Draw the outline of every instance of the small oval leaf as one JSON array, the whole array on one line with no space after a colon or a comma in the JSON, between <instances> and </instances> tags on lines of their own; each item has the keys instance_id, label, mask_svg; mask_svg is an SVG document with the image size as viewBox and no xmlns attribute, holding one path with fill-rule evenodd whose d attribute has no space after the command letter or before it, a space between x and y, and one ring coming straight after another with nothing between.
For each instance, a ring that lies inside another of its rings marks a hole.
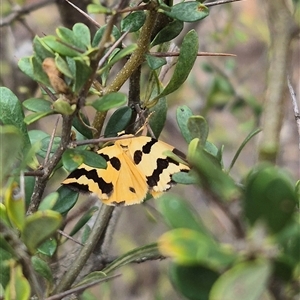
<instances>
[{"instance_id":1,"label":"small oval leaf","mask_svg":"<svg viewBox=\"0 0 300 300\"><path fill-rule=\"evenodd\" d=\"M106 111L112 108L113 108L126 104L127 100L127 98L125 94L118 92L114 92L109 94L103 96L103 97L98 99L91 103L92 106L98 111Z\"/></svg>"},{"instance_id":2,"label":"small oval leaf","mask_svg":"<svg viewBox=\"0 0 300 300\"><path fill-rule=\"evenodd\" d=\"M195 22L203 19L209 15L209 11L207 7L197 1L191 1L187 2L182 2L172 6L170 11L165 9L164 13L170 17L179 20L183 22Z\"/></svg>"},{"instance_id":3,"label":"small oval leaf","mask_svg":"<svg viewBox=\"0 0 300 300\"><path fill-rule=\"evenodd\" d=\"M38 211L28 216L27 215L21 237L31 253L36 253L37 247L41 244L52 235L53 235L60 226L62 222L62 218L61 214L55 211L49 210L42 211Z\"/></svg>"},{"instance_id":4,"label":"small oval leaf","mask_svg":"<svg viewBox=\"0 0 300 300\"><path fill-rule=\"evenodd\" d=\"M36 98L31 98L26 100L22 103L24 107L28 110L35 112L47 112L52 111L52 102L49 101L44 99Z\"/></svg>"},{"instance_id":5,"label":"small oval leaf","mask_svg":"<svg viewBox=\"0 0 300 300\"><path fill-rule=\"evenodd\" d=\"M128 126L131 119L132 114L132 110L129 106L125 106L116 110L109 119L105 129L104 136L107 137L116 137L118 133L124 130Z\"/></svg>"},{"instance_id":6,"label":"small oval leaf","mask_svg":"<svg viewBox=\"0 0 300 300\"><path fill-rule=\"evenodd\" d=\"M145 23L146 17L145 13L142 11L135 11L137 12L133 12L126 16L121 22L121 31L123 32L127 31L131 32L135 32L139 30L143 25Z\"/></svg>"}]
</instances>

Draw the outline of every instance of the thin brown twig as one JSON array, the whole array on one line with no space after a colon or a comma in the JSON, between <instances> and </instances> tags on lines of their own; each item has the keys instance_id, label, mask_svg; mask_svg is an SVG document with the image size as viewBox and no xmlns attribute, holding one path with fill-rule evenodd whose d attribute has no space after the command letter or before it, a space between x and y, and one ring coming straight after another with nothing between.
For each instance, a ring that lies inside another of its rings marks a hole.
<instances>
[{"instance_id":1,"label":"thin brown twig","mask_svg":"<svg viewBox=\"0 0 300 300\"><path fill-rule=\"evenodd\" d=\"M118 10L118 13L124 13L138 11L143 10L147 10L149 8L149 4L145 4L143 5L132 7L128 7L124 9Z\"/></svg>"},{"instance_id":2,"label":"thin brown twig","mask_svg":"<svg viewBox=\"0 0 300 300\"><path fill-rule=\"evenodd\" d=\"M131 138L133 138L136 136L129 136L125 135L127 136L111 137L107 137L109 138L102 137L95 139L91 139L80 141L72 141L70 145L70 147L86 145L91 144L97 144L102 143L119 140Z\"/></svg>"},{"instance_id":3,"label":"thin brown twig","mask_svg":"<svg viewBox=\"0 0 300 300\"><path fill-rule=\"evenodd\" d=\"M117 275L108 276L104 278L97 280L93 281L93 282L78 286L78 287L73 288L66 291L49 297L44 300L58 300L63 298L69 295L74 293L78 293L85 290L86 289L95 285L102 282L106 282L107 281L118 277L122 275L120 274L115 274Z\"/></svg>"},{"instance_id":4,"label":"thin brown twig","mask_svg":"<svg viewBox=\"0 0 300 300\"><path fill-rule=\"evenodd\" d=\"M289 76L288 75L287 80L288 86L291 97L293 108L295 118L298 132L299 138L299 151L300 149L300 115L298 106L296 96L296 94L291 83Z\"/></svg>"},{"instance_id":5,"label":"thin brown twig","mask_svg":"<svg viewBox=\"0 0 300 300\"><path fill-rule=\"evenodd\" d=\"M178 52L151 52L148 54L158 57L175 57L180 55L180 53ZM227 53L217 53L203 52L199 52L198 51L197 56L216 56L231 57L235 57L238 55Z\"/></svg>"},{"instance_id":6,"label":"thin brown twig","mask_svg":"<svg viewBox=\"0 0 300 300\"><path fill-rule=\"evenodd\" d=\"M70 140L70 136L72 124L73 116L63 116L63 120L62 131L61 141L59 146L55 153L50 157L48 164L44 166L44 175L40 177L37 177L32 195L31 201L28 209L27 214L31 214L36 211L39 205L47 183L50 176L57 164L60 160L62 155L67 148L69 144Z\"/></svg>"},{"instance_id":7,"label":"thin brown twig","mask_svg":"<svg viewBox=\"0 0 300 300\"><path fill-rule=\"evenodd\" d=\"M83 246L85 245L75 239L74 238L63 231L61 230L57 230L58 233L70 240L77 244L81 245L79 246Z\"/></svg>"},{"instance_id":8,"label":"thin brown twig","mask_svg":"<svg viewBox=\"0 0 300 300\"><path fill-rule=\"evenodd\" d=\"M78 11L84 16L94 25L98 28L100 28L100 24L97 22L86 13L86 12L82 10L78 7L68 0L64 0L75 9Z\"/></svg>"},{"instance_id":9,"label":"thin brown twig","mask_svg":"<svg viewBox=\"0 0 300 300\"><path fill-rule=\"evenodd\" d=\"M87 240L85 245L80 249L80 252L76 258L73 262L72 265L63 276L60 281L58 285L55 289L55 292L59 293L62 292L70 287L81 271L88 258L89 258L97 243L100 238L105 230L107 226L107 222L110 218L114 208L113 206L108 206L103 204L100 209L98 213L97 217L91 232Z\"/></svg>"},{"instance_id":10,"label":"thin brown twig","mask_svg":"<svg viewBox=\"0 0 300 300\"><path fill-rule=\"evenodd\" d=\"M52 147L54 141L55 135L57 129L58 123L60 119L60 116L59 116L56 121L54 127L53 131L52 132L48 147L46 155L44 160L43 165L46 165L49 159Z\"/></svg>"},{"instance_id":11,"label":"thin brown twig","mask_svg":"<svg viewBox=\"0 0 300 300\"><path fill-rule=\"evenodd\" d=\"M44 176L44 170L36 170L32 171L28 171L24 172L24 176L29 176L40 177Z\"/></svg>"},{"instance_id":12,"label":"thin brown twig","mask_svg":"<svg viewBox=\"0 0 300 300\"><path fill-rule=\"evenodd\" d=\"M116 48L119 44L120 42L124 40L124 39L127 35L129 32L129 30L128 30L122 34L120 38L116 41L114 43L109 49L103 56L100 60L98 65L98 69L100 69L107 59Z\"/></svg>"},{"instance_id":13,"label":"thin brown twig","mask_svg":"<svg viewBox=\"0 0 300 300\"><path fill-rule=\"evenodd\" d=\"M206 7L210 7L218 5L230 3L234 2L245 1L243 0L223 0L214 2L203 3Z\"/></svg>"}]
</instances>

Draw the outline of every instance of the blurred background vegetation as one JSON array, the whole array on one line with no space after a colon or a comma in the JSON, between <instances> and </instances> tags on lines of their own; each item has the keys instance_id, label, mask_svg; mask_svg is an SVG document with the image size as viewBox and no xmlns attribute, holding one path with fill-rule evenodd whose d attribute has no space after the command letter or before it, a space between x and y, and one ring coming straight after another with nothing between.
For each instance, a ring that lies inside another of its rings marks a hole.
<instances>
[{"instance_id":1,"label":"blurred background vegetation","mask_svg":"<svg viewBox=\"0 0 300 300\"><path fill-rule=\"evenodd\" d=\"M280 18L272 20L270 14L272 0L247 0L211 7L209 16L200 22L185 24L184 30L174 41L176 45L180 45L185 34L191 29L195 29L199 37L199 51L213 53L227 53L237 55L232 57L199 56L196 61L187 81L179 90L168 96L168 111L166 124L160 138L186 153L187 147L179 131L175 118L177 106L188 105L194 114L205 116L210 130L208 140L218 147L224 146L223 160L225 170L229 167L235 153L247 135L256 128L263 128L269 114L277 114L277 109L281 112L279 128L275 130L279 136L275 159L277 165L285 169L294 182L299 178L299 137L290 95L286 86L279 107L273 107L273 112L266 113L265 109L271 82L270 68L276 68L271 58L279 45L274 42L274 27L281 27ZM21 101L39 94L38 84L20 71L17 64L19 59L32 54L32 40L35 35L41 37L55 33L55 29L61 25L71 28L75 22L85 23L96 31L84 17L64 1L43 1L39 0L25 1L10 1L2 0L1 5L0 83L13 91ZM167 277L168 259L124 266L121 270L122 277L89 290L95 295L101 295L101 299L183 299L174 290ZM153 200L145 204L122 208L112 238L112 246L107 250L112 258L137 247L156 241L168 229L158 218ZM224 242L230 242L230 238L217 208L205 199L206 195L199 188L179 185L172 189L172 193L176 193L189 200L207 227ZM263 155L262 147L266 138L261 132L247 143L231 171L231 177L240 182ZM286 53L287 64L283 73L288 74L297 96L300 94L299 74L300 70L299 29L295 37L288 42ZM51 134L56 117L50 116L30 126L29 129L40 129ZM298 9L294 17L295 27L299 26L299 1L288 1L283 1L291 13ZM56 190L67 173L61 172L56 178L51 179L45 194ZM84 10L90 1L74 1L73 3ZM104 15L94 15L95 20L102 26L105 22ZM18 11L27 8L31 11L14 18ZM101 1L108 7L115 3L110 1ZM87 108L86 113L93 119L93 112ZM287 78L278 76L278 85ZM77 205L81 205L86 199L84 195ZM126 93L128 86L126 85L120 90ZM72 247L71 241L67 246Z\"/></svg>"}]
</instances>

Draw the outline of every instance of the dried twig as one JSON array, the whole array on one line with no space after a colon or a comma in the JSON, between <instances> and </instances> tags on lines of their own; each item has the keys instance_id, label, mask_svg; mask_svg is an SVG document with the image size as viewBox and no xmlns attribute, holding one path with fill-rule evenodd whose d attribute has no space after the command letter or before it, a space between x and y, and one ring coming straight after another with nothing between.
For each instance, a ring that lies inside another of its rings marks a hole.
<instances>
[{"instance_id":1,"label":"dried twig","mask_svg":"<svg viewBox=\"0 0 300 300\"><path fill-rule=\"evenodd\" d=\"M106 282L107 281L118 277L122 275L120 274L115 274L117 275L108 276L104 278L97 280L93 281L93 282L78 286L78 287L73 288L66 291L49 297L44 300L58 300L63 298L74 293L78 293L83 291L86 289L102 282Z\"/></svg>"},{"instance_id":2,"label":"dried twig","mask_svg":"<svg viewBox=\"0 0 300 300\"><path fill-rule=\"evenodd\" d=\"M235 2L244 1L242 0L220 0L222 1L217 1L213 2L203 3L206 7L209 7L218 5L230 3Z\"/></svg>"},{"instance_id":3,"label":"dried twig","mask_svg":"<svg viewBox=\"0 0 300 300\"><path fill-rule=\"evenodd\" d=\"M180 55L180 53L178 52L151 52L148 54L158 57L176 57ZM235 54L225 53L217 53L203 52L199 52L198 51L197 56L215 56L232 57L236 57L236 55Z\"/></svg>"},{"instance_id":4,"label":"dried twig","mask_svg":"<svg viewBox=\"0 0 300 300\"><path fill-rule=\"evenodd\" d=\"M287 81L289 90L291 97L294 113L295 118L297 126L299 138L299 151L300 149L300 115L298 106L296 96L296 94L290 81L290 79L288 76Z\"/></svg>"}]
</instances>

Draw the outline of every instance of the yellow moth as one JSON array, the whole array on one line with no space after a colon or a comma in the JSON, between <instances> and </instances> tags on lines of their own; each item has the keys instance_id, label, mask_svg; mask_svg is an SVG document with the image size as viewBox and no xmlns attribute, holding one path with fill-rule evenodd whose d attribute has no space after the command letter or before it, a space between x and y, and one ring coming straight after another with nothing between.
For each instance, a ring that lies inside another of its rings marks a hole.
<instances>
[{"instance_id":1,"label":"yellow moth","mask_svg":"<svg viewBox=\"0 0 300 300\"><path fill-rule=\"evenodd\" d=\"M103 157L107 162L107 169L96 169L84 164L80 165L78 169L74 170L62 183L77 191L95 193L100 199L104 203L108 205L129 205L141 203L145 198L148 192L156 198L172 187L175 183L172 179L172 175L181 171L187 172L191 169L186 165L178 162L164 154L167 151L171 151L176 155L182 155L179 151L170 145L159 140L145 136L136 136L130 134L121 136L125 139L116 140L112 145L100 149L97 153Z\"/></svg>"}]
</instances>

